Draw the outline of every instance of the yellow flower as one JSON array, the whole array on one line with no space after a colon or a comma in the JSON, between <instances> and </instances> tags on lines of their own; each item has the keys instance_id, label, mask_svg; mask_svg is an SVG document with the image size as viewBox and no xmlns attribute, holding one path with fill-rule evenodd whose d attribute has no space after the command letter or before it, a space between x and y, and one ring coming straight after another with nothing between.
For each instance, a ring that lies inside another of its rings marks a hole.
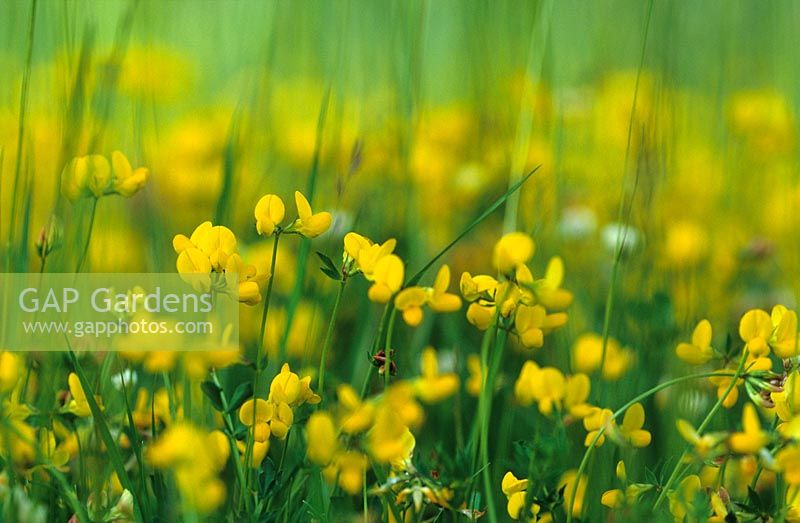
<instances>
[{"instance_id":1,"label":"yellow flower","mask_svg":"<svg viewBox=\"0 0 800 523\"><path fill-rule=\"evenodd\" d=\"M438 272L433 287L421 287L417 286L406 288L399 292L395 299L395 307L402 312L404 321L409 325L416 326L422 321L424 315L422 307L426 305L434 312L452 312L458 310L461 306L461 301L458 296L447 292L450 281L450 271L448 265L443 265Z\"/></svg>"},{"instance_id":2,"label":"yellow flower","mask_svg":"<svg viewBox=\"0 0 800 523\"><path fill-rule=\"evenodd\" d=\"M472 302L467 309L466 317L469 322L480 330L486 330L491 324L495 316L496 308L494 305L488 306L482 305L477 302Z\"/></svg>"},{"instance_id":3,"label":"yellow flower","mask_svg":"<svg viewBox=\"0 0 800 523\"><path fill-rule=\"evenodd\" d=\"M268 194L259 199L254 210L254 214L256 221L256 228L259 235L272 235L276 228L284 218L285 212L285 207L281 198L273 194Z\"/></svg>"},{"instance_id":4,"label":"yellow flower","mask_svg":"<svg viewBox=\"0 0 800 523\"><path fill-rule=\"evenodd\" d=\"M338 479L339 486L347 493L351 495L358 495L362 490L364 472L367 468L369 464L367 457L362 453L355 451L344 451L336 454L331 464L323 470L323 474L328 482L332 483Z\"/></svg>"},{"instance_id":5,"label":"yellow flower","mask_svg":"<svg viewBox=\"0 0 800 523\"><path fill-rule=\"evenodd\" d=\"M625 412L622 424L619 427L622 438L634 447L639 448L648 446L651 441L651 432L642 429L645 419L645 413L643 407L640 403L635 403Z\"/></svg>"},{"instance_id":6,"label":"yellow flower","mask_svg":"<svg viewBox=\"0 0 800 523\"><path fill-rule=\"evenodd\" d=\"M724 435L707 433L701 436L693 426L685 420L679 419L676 423L677 428L681 436L690 444L694 447L695 451L699 457L704 458L724 439Z\"/></svg>"},{"instance_id":7,"label":"yellow flower","mask_svg":"<svg viewBox=\"0 0 800 523\"><path fill-rule=\"evenodd\" d=\"M524 406L530 405L533 401L537 401L540 412L545 415L550 415L555 407L560 409L562 401L566 394L566 380L563 374L557 369L552 367L539 368L533 361L526 361L515 384L515 396L518 402Z\"/></svg>"},{"instance_id":8,"label":"yellow flower","mask_svg":"<svg viewBox=\"0 0 800 523\"><path fill-rule=\"evenodd\" d=\"M67 406L67 410L80 417L88 417L92 415L87 397L78 377L76 373L70 373L68 377L68 382L71 399ZM102 399L97 395L95 395L95 400L101 410L103 410Z\"/></svg>"},{"instance_id":9,"label":"yellow flower","mask_svg":"<svg viewBox=\"0 0 800 523\"><path fill-rule=\"evenodd\" d=\"M24 369L24 363L21 357L13 352L2 351L0 354L0 393L6 393L12 391L16 386L22 376Z\"/></svg>"},{"instance_id":10,"label":"yellow flower","mask_svg":"<svg viewBox=\"0 0 800 523\"><path fill-rule=\"evenodd\" d=\"M62 192L71 202L83 197L93 196L99 198L105 194L111 180L111 166L106 158L101 155L94 154L86 156L77 157L70 161L62 172L61 185Z\"/></svg>"},{"instance_id":11,"label":"yellow flower","mask_svg":"<svg viewBox=\"0 0 800 523\"><path fill-rule=\"evenodd\" d=\"M504 476L502 480L501 487L503 492L507 498L507 511L510 518L516 520L520 518L526 499L526 491L528 484L528 479L517 479L514 474L509 471ZM533 507L531 507L531 514L533 514Z\"/></svg>"},{"instance_id":12,"label":"yellow flower","mask_svg":"<svg viewBox=\"0 0 800 523\"><path fill-rule=\"evenodd\" d=\"M552 330L562 326L566 323L567 317L565 313L547 314L546 310L540 305L527 306L522 304L517 307L515 319L515 324L520 340L525 347L535 348L539 348L543 346L544 336Z\"/></svg>"},{"instance_id":13,"label":"yellow flower","mask_svg":"<svg viewBox=\"0 0 800 523\"><path fill-rule=\"evenodd\" d=\"M370 281L374 281L373 274L378 262L385 257L393 253L396 244L396 240L392 238L381 244L375 244L371 240L351 231L344 236L344 248L346 256L354 262L357 270L361 271L366 279Z\"/></svg>"},{"instance_id":14,"label":"yellow flower","mask_svg":"<svg viewBox=\"0 0 800 523\"><path fill-rule=\"evenodd\" d=\"M464 299L469 302L473 302L483 298L494 298L495 293L498 283L496 279L487 275L477 275L473 277L469 272L463 272L460 281L460 290Z\"/></svg>"},{"instance_id":15,"label":"yellow flower","mask_svg":"<svg viewBox=\"0 0 800 523\"><path fill-rule=\"evenodd\" d=\"M777 415L781 421L787 422L800 414L800 384L798 381L799 372L795 371L789 374L783 384L783 389L779 392L771 392L771 398L775 405L775 410Z\"/></svg>"},{"instance_id":16,"label":"yellow flower","mask_svg":"<svg viewBox=\"0 0 800 523\"><path fill-rule=\"evenodd\" d=\"M306 426L307 438L307 456L310 461L319 465L326 465L331 462L338 448L338 443L336 429L333 419L327 412L319 411L312 414L309 419Z\"/></svg>"},{"instance_id":17,"label":"yellow flower","mask_svg":"<svg viewBox=\"0 0 800 523\"><path fill-rule=\"evenodd\" d=\"M739 328L739 333L742 340L746 343L746 347L752 356L756 357L765 356L769 353L769 349L768 342L771 338L773 327L772 321L769 314L762 310L758 309L754 309L745 313L740 321Z\"/></svg>"},{"instance_id":18,"label":"yellow flower","mask_svg":"<svg viewBox=\"0 0 800 523\"><path fill-rule=\"evenodd\" d=\"M307 376L303 378L292 372L288 363L284 363L280 372L271 382L269 394L269 400L278 403L285 403L292 407L295 407L305 403L315 404L321 401L320 396L313 392L310 388L310 383L311 377Z\"/></svg>"},{"instance_id":19,"label":"yellow flower","mask_svg":"<svg viewBox=\"0 0 800 523\"><path fill-rule=\"evenodd\" d=\"M564 275L564 268L563 261L559 256L551 258L546 269L544 278L534 282L535 294L537 301L546 308L554 310L562 310L569 306L573 298L572 293L560 287L562 286Z\"/></svg>"},{"instance_id":20,"label":"yellow flower","mask_svg":"<svg viewBox=\"0 0 800 523\"><path fill-rule=\"evenodd\" d=\"M775 460L776 468L783 473L785 481L790 485L796 486L800 485L800 446L793 444L783 448L776 453Z\"/></svg>"},{"instance_id":21,"label":"yellow flower","mask_svg":"<svg viewBox=\"0 0 800 523\"><path fill-rule=\"evenodd\" d=\"M127 157L121 151L113 151L111 158L111 169L112 173L111 190L119 194L124 197L130 197L144 187L149 176L149 169L142 167L133 169Z\"/></svg>"},{"instance_id":22,"label":"yellow flower","mask_svg":"<svg viewBox=\"0 0 800 523\"><path fill-rule=\"evenodd\" d=\"M668 494L670 512L675 517L676 521L683 521L689 512L690 507L694 505L695 498L702 488L699 476L695 475L690 475L683 479L679 484L676 489Z\"/></svg>"},{"instance_id":23,"label":"yellow flower","mask_svg":"<svg viewBox=\"0 0 800 523\"><path fill-rule=\"evenodd\" d=\"M179 492L186 502L202 513L210 513L224 503L226 494L225 484L216 476L226 465L230 450L227 437L219 431L206 432L189 424L183 423L167 428L147 450L147 460L152 466L162 469L171 469L174 473Z\"/></svg>"},{"instance_id":24,"label":"yellow flower","mask_svg":"<svg viewBox=\"0 0 800 523\"><path fill-rule=\"evenodd\" d=\"M601 366L603 341L602 336L592 333L585 333L578 338L572 348L573 367L578 372L590 374ZM603 379L615 381L623 376L633 364L633 353L627 349L622 349L616 340L609 337L606 346L606 358L603 370Z\"/></svg>"},{"instance_id":25,"label":"yellow flower","mask_svg":"<svg viewBox=\"0 0 800 523\"><path fill-rule=\"evenodd\" d=\"M771 312L771 321L775 331L769 341L769 345L771 346L778 357L785 359L798 355L797 331L798 327L797 313L781 305L776 305Z\"/></svg>"},{"instance_id":26,"label":"yellow flower","mask_svg":"<svg viewBox=\"0 0 800 523\"><path fill-rule=\"evenodd\" d=\"M573 508L572 513L573 517L579 517L582 512L583 508L584 499L588 483L588 477L582 474L579 479L576 470L569 470L563 474L559 483L559 488L564 487L564 506L568 508L571 504ZM575 492L574 503L572 495L577 480L577 488Z\"/></svg>"},{"instance_id":27,"label":"yellow flower","mask_svg":"<svg viewBox=\"0 0 800 523\"><path fill-rule=\"evenodd\" d=\"M527 263L533 256L535 249L535 245L531 237L526 234L518 232L513 232L505 235L495 244L493 252L493 263L495 268L502 274L510 274L520 265Z\"/></svg>"},{"instance_id":28,"label":"yellow flower","mask_svg":"<svg viewBox=\"0 0 800 523\"><path fill-rule=\"evenodd\" d=\"M173 237L173 247L178 256L177 267L178 273L196 273L219 272L223 271L230 256L237 252L237 239L231 230L224 226L213 226L209 220L198 226L189 238L180 234Z\"/></svg>"},{"instance_id":29,"label":"yellow flower","mask_svg":"<svg viewBox=\"0 0 800 523\"><path fill-rule=\"evenodd\" d=\"M768 442L768 436L761 428L758 414L754 406L750 403L746 403L743 410L742 421L743 431L732 434L729 438L728 443L731 451L740 454L757 454L762 447Z\"/></svg>"},{"instance_id":30,"label":"yellow flower","mask_svg":"<svg viewBox=\"0 0 800 523\"><path fill-rule=\"evenodd\" d=\"M454 394L458 390L459 384L459 380L456 374L451 372L442 374L439 373L437 355L435 349L429 346L423 350L421 360L421 376L415 380L414 384L417 396L424 402L430 404L439 402Z\"/></svg>"},{"instance_id":31,"label":"yellow flower","mask_svg":"<svg viewBox=\"0 0 800 523\"><path fill-rule=\"evenodd\" d=\"M566 379L564 403L565 408L570 415L575 418L580 419L584 418L592 412L593 408L587 401L590 393L591 385L589 377L584 374L577 374L572 376L568 376Z\"/></svg>"},{"instance_id":32,"label":"yellow flower","mask_svg":"<svg viewBox=\"0 0 800 523\"><path fill-rule=\"evenodd\" d=\"M375 265L372 275L373 284L368 291L368 296L370 300L376 303L387 303L396 292L402 287L404 276L404 265L401 259L397 256L393 254L389 254L381 257Z\"/></svg>"},{"instance_id":33,"label":"yellow flower","mask_svg":"<svg viewBox=\"0 0 800 523\"><path fill-rule=\"evenodd\" d=\"M295 200L298 213L298 218L293 225L292 228L300 234L308 238L314 238L324 233L330 228L332 220L331 213L325 212L313 213L310 204L303 194L295 190Z\"/></svg>"},{"instance_id":34,"label":"yellow flower","mask_svg":"<svg viewBox=\"0 0 800 523\"><path fill-rule=\"evenodd\" d=\"M342 411L340 418L341 430L349 434L353 434L361 432L369 428L372 423L374 416L374 406L368 402L363 402L356 392L353 387L347 384L341 384L337 389L337 395Z\"/></svg>"},{"instance_id":35,"label":"yellow flower","mask_svg":"<svg viewBox=\"0 0 800 523\"><path fill-rule=\"evenodd\" d=\"M709 361L713 356L713 348L711 347L712 329L710 322L707 320L703 320L698 323L693 332L691 343L681 343L677 346L676 351L677 356L682 360L692 365L702 365Z\"/></svg>"},{"instance_id":36,"label":"yellow flower","mask_svg":"<svg viewBox=\"0 0 800 523\"><path fill-rule=\"evenodd\" d=\"M606 427L602 434L600 434L595 444L596 447L603 445L608 428L613 426L613 412L609 409L603 409L596 406L583 420L584 428L588 431L583 444L588 447L603 427Z\"/></svg>"},{"instance_id":37,"label":"yellow flower","mask_svg":"<svg viewBox=\"0 0 800 523\"><path fill-rule=\"evenodd\" d=\"M474 397L478 397L482 386L483 374L480 359L476 354L470 354L467 358L467 367L469 374L466 384L467 393Z\"/></svg>"}]
</instances>

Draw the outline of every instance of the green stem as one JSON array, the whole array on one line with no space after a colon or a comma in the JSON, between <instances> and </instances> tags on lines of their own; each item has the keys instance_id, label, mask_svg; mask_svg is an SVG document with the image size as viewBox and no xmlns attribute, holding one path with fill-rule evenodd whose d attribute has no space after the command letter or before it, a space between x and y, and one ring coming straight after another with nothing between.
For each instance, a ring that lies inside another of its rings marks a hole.
<instances>
[{"instance_id":1,"label":"green stem","mask_svg":"<svg viewBox=\"0 0 800 523\"><path fill-rule=\"evenodd\" d=\"M386 340L384 351L385 356L384 371L384 379L385 387L388 388L390 383L392 356L392 341L397 311L397 308L392 308L387 329Z\"/></svg>"},{"instance_id":2,"label":"green stem","mask_svg":"<svg viewBox=\"0 0 800 523\"><path fill-rule=\"evenodd\" d=\"M258 398L258 394L259 386L263 364L262 360L266 347L265 337L268 315L272 292L276 271L276 262L279 240L281 232L277 227L274 233L274 239L271 257L270 274L265 295L260 328L256 358L256 366L253 381L253 396L254 400ZM247 442L245 454L245 462L247 466L247 470L245 476L247 480L246 484L249 485L250 475L250 469L249 465L252 454L254 442L253 437L253 430L247 431ZM255 426L255 421L257 408L254 408L251 426Z\"/></svg>"},{"instance_id":3,"label":"green stem","mask_svg":"<svg viewBox=\"0 0 800 523\"><path fill-rule=\"evenodd\" d=\"M210 374L213 383L217 386L220 391L220 400L223 407L223 411L222 416L225 427L228 432L228 438L231 451L234 460L236 475L242 490L241 497L244 501L248 513L252 512L251 501L247 491L247 485L245 482L245 477L242 462L240 458L240 454L233 435L235 431L233 422L229 412L229 405L226 395L217 375L216 370L212 370Z\"/></svg>"},{"instance_id":4,"label":"green stem","mask_svg":"<svg viewBox=\"0 0 800 523\"><path fill-rule=\"evenodd\" d=\"M592 454L597 442L604 434L611 421L615 420L620 416L629 408L635 404L665 389L684 382L699 379L714 377L735 377L736 373L716 372L708 372L679 377L657 385L638 395L625 404L619 409L613 413L607 424L601 427L597 432L585 452L581 461L576 475L576 479L572 487L570 495L566 497L570 500L567 509L567 523L571 523L574 502L580 478L584 471Z\"/></svg>"},{"instance_id":5,"label":"green stem","mask_svg":"<svg viewBox=\"0 0 800 523\"><path fill-rule=\"evenodd\" d=\"M749 351L745 349L742 354L736 371L733 378L726 389L723 395L719 396L717 401L701 423L697 430L698 435L702 435L710 423L712 419L732 390L736 387L738 379L742 375ZM680 466L684 458L691 448L690 444L682 453L661 491L653 507L654 511L663 502L669 489L679 476Z\"/></svg>"},{"instance_id":6,"label":"green stem","mask_svg":"<svg viewBox=\"0 0 800 523\"><path fill-rule=\"evenodd\" d=\"M324 341L320 358L318 376L318 391L320 395L324 395L324 385L326 361L328 351L332 342L334 328L338 315L340 305L347 279L343 278L340 282L336 298Z\"/></svg>"},{"instance_id":7,"label":"green stem","mask_svg":"<svg viewBox=\"0 0 800 523\"><path fill-rule=\"evenodd\" d=\"M88 253L89 248L94 226L96 211L99 199L94 197L93 201L89 221L89 226L84 246L76 267L76 272L80 273Z\"/></svg>"},{"instance_id":8,"label":"green stem","mask_svg":"<svg viewBox=\"0 0 800 523\"><path fill-rule=\"evenodd\" d=\"M489 519L493 523L497 521L496 507L494 502L493 485L491 474L488 445L489 435L489 429L492 407L492 392L494 388L494 384L505 344L507 333L506 329L500 329L500 322L499 317L494 328L495 348L485 387L487 394L480 413L481 426L480 449L483 481Z\"/></svg>"}]
</instances>

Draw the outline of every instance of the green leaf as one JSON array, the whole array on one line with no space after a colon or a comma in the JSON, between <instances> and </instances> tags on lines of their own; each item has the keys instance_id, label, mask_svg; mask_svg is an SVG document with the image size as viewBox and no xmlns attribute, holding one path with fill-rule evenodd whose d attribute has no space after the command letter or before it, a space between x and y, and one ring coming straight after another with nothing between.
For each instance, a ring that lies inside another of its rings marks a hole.
<instances>
[{"instance_id":1,"label":"green leaf","mask_svg":"<svg viewBox=\"0 0 800 523\"><path fill-rule=\"evenodd\" d=\"M319 257L326 267L334 271L335 272L338 270L336 266L330 257L319 251L316 251L317 256Z\"/></svg>"},{"instance_id":2,"label":"green leaf","mask_svg":"<svg viewBox=\"0 0 800 523\"><path fill-rule=\"evenodd\" d=\"M535 173L541 166L541 164L520 179L517 183L512 186L464 229L461 233L410 278L404 287L416 285L421 279L429 268L478 225L483 221L497 209Z\"/></svg>"},{"instance_id":3,"label":"green leaf","mask_svg":"<svg viewBox=\"0 0 800 523\"><path fill-rule=\"evenodd\" d=\"M321 267L320 270L327 276L331 279L335 281L340 281L341 278L337 270L330 270L329 268L325 267Z\"/></svg>"},{"instance_id":4,"label":"green leaf","mask_svg":"<svg viewBox=\"0 0 800 523\"><path fill-rule=\"evenodd\" d=\"M221 388L211 381L207 380L201 383L201 388L204 393L211 401L213 405L216 410L222 412L224 411L223 404L221 397Z\"/></svg>"},{"instance_id":5,"label":"green leaf","mask_svg":"<svg viewBox=\"0 0 800 523\"><path fill-rule=\"evenodd\" d=\"M228 406L227 412L233 412L243 404L247 398L251 397L253 392L252 382L243 382L238 385L231 396Z\"/></svg>"}]
</instances>

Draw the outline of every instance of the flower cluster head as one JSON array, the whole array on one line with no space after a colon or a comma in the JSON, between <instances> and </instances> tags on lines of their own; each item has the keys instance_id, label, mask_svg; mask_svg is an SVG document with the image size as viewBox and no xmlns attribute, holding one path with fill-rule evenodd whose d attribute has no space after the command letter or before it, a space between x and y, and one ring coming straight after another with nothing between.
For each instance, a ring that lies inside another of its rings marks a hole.
<instances>
[{"instance_id":1,"label":"flower cluster head","mask_svg":"<svg viewBox=\"0 0 800 523\"><path fill-rule=\"evenodd\" d=\"M756 357L767 356L771 351L780 358L790 358L800 354L800 349L797 345L797 315L795 311L788 309L782 305L776 305L769 315L765 310L755 309L746 312L740 321L739 328L739 334L751 356Z\"/></svg>"},{"instance_id":2,"label":"flower cluster head","mask_svg":"<svg viewBox=\"0 0 800 523\"><path fill-rule=\"evenodd\" d=\"M209 220L197 227L189 238L179 233L173 239L173 247L178 256L176 263L177 270L180 274L207 275L208 277L201 280L191 279L192 283L199 284L205 292L220 280L215 278L213 282L211 277L228 273L238 275L238 296L240 301L249 305L255 305L261 301L261 285L269 276L265 274L258 274L256 266L246 264L238 253L237 240L233 232L225 226L214 226Z\"/></svg>"},{"instance_id":3,"label":"flower cluster head","mask_svg":"<svg viewBox=\"0 0 800 523\"><path fill-rule=\"evenodd\" d=\"M520 405L529 406L536 402L541 413L549 417L554 411L563 412L576 419L583 419L592 412L595 408L587 402L590 392L591 385L588 376L583 373L565 377L560 370L554 367L540 367L534 362L529 360L524 363L519 376L514 385L515 398Z\"/></svg>"},{"instance_id":4,"label":"flower cluster head","mask_svg":"<svg viewBox=\"0 0 800 523\"><path fill-rule=\"evenodd\" d=\"M121 151L114 151L111 156L111 160L102 155L94 154L73 158L63 169L61 179L61 190L65 197L74 202L82 198L89 197L99 198L106 195L117 194L126 197L130 197L144 187L149 176L149 169L142 167L133 169L127 157Z\"/></svg>"},{"instance_id":5,"label":"flower cluster head","mask_svg":"<svg viewBox=\"0 0 800 523\"><path fill-rule=\"evenodd\" d=\"M369 239L351 231L344 239L343 267L349 277L360 272L372 284L368 291L368 298L375 303L389 303L394 297L394 305L402 314L404 321L411 326L419 326L424 316L424 306L435 312L452 312L461 308L461 298L447 291L450 283L450 269L446 264L440 267L432 287L414 285L403 288L405 272L405 266L401 258L393 253L396 246L396 239L390 239L381 244L376 244Z\"/></svg>"},{"instance_id":6,"label":"flower cluster head","mask_svg":"<svg viewBox=\"0 0 800 523\"><path fill-rule=\"evenodd\" d=\"M645 420L645 412L643 407L640 403L636 403L626 410L621 424L617 425L610 410L596 407L583 419L584 426L588 433L585 439L585 446L591 446L593 441L596 446L600 446L604 443L606 434L615 442L637 448L647 447L652 439L651 433L643 428ZM599 432L604 429L603 433Z\"/></svg>"},{"instance_id":7,"label":"flower cluster head","mask_svg":"<svg viewBox=\"0 0 800 523\"><path fill-rule=\"evenodd\" d=\"M227 437L221 432L217 430L209 432L188 423L180 423L168 427L148 449L146 456L149 463L155 468L172 470L180 493L188 505L205 514L211 512L224 503L226 496L226 485L218 476L225 466L229 456L230 448Z\"/></svg>"},{"instance_id":8,"label":"flower cluster head","mask_svg":"<svg viewBox=\"0 0 800 523\"><path fill-rule=\"evenodd\" d=\"M332 221L332 215L328 212L322 212L314 213L306 197L300 191L295 191L295 201L298 217L292 224L282 230L280 225L285 216L285 205L279 196L272 194L265 195L258 201L254 210L257 232L261 235L269 236L277 232L296 233L308 238L314 238L324 233L330 228Z\"/></svg>"},{"instance_id":9,"label":"flower cluster head","mask_svg":"<svg viewBox=\"0 0 800 523\"><path fill-rule=\"evenodd\" d=\"M386 303L402 288L405 271L404 263L397 255L393 254L396 244L396 240L392 238L381 244L374 243L369 239L354 232L350 232L345 235L344 240L343 267L346 273L351 276L360 272L372 284L368 292L369 299L376 303Z\"/></svg>"},{"instance_id":10,"label":"flower cluster head","mask_svg":"<svg viewBox=\"0 0 800 523\"><path fill-rule=\"evenodd\" d=\"M548 513L542 513L542 507L534 501L529 508L528 515L524 514L524 508L526 504L527 492L529 484L529 480L525 479L519 479L510 471L504 475L501 485L502 490L507 499L507 512L510 518L514 520L523 519L527 521L542 523L548 523L552 521L552 516Z\"/></svg>"},{"instance_id":11,"label":"flower cluster head","mask_svg":"<svg viewBox=\"0 0 800 523\"><path fill-rule=\"evenodd\" d=\"M338 403L328 411L317 411L310 417L306 426L307 456L309 460L322 467L324 475L330 483L337 483L344 491L355 494L361 491L364 471L368 465L370 459L379 464L389 464L395 472L413 472L411 461L416 442L411 430L419 427L423 423L424 412L417 400L430 404L443 401L457 392L460 381L455 373L440 372L435 349L428 347L423 352L421 360L421 376L411 381L400 381L393 384L381 394L367 399L362 399L349 384L341 384L337 389ZM439 495L427 498L434 503L441 504L443 498ZM429 493L439 492L429 484L416 487L432 489Z\"/></svg>"},{"instance_id":12,"label":"flower cluster head","mask_svg":"<svg viewBox=\"0 0 800 523\"><path fill-rule=\"evenodd\" d=\"M294 421L294 409L306 403L316 404L321 401L320 396L313 392L310 387L311 376L300 378L297 374L292 372L288 364L284 364L280 372L271 382L268 399L252 398L244 402L239 410L239 419L249 430L253 443L250 453L250 466L257 469L269 451L270 436L281 440L285 439ZM236 442L244 456L248 450L245 442Z\"/></svg>"},{"instance_id":13,"label":"flower cluster head","mask_svg":"<svg viewBox=\"0 0 800 523\"><path fill-rule=\"evenodd\" d=\"M416 326L420 324L424 316L423 307L427 305L432 311L444 313L458 311L461 306L461 300L457 295L447 292L450 282L450 270L448 265L442 265L437 274L432 287L413 286L405 288L398 293L395 299L395 307L402 312L404 321L411 326Z\"/></svg>"},{"instance_id":14,"label":"flower cluster head","mask_svg":"<svg viewBox=\"0 0 800 523\"><path fill-rule=\"evenodd\" d=\"M543 278L535 279L527 265L535 251L535 244L530 237L522 233L515 232L504 235L495 245L493 259L495 267L501 276L501 280L489 275L472 275L466 272L461 275L460 286L462 296L470 304L467 310L467 320L480 329L485 331L495 320L512 322L521 343L528 348L543 347L545 335L566 324L567 314L563 311L572 301L572 294L561 288L564 272L563 261L558 257L554 257L549 262Z\"/></svg>"}]
</instances>

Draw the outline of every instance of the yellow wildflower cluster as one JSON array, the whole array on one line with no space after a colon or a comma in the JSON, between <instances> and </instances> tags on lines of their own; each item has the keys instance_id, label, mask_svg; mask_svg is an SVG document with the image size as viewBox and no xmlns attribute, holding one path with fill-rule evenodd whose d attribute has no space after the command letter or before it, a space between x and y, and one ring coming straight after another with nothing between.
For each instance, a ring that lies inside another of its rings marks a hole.
<instances>
[{"instance_id":1,"label":"yellow wildflower cluster","mask_svg":"<svg viewBox=\"0 0 800 523\"><path fill-rule=\"evenodd\" d=\"M121 151L114 151L111 156L111 160L102 155L94 154L73 158L62 171L61 182L62 193L72 202L87 197L99 198L106 195L117 194L126 197L130 197L144 187L149 176L149 170L144 167L133 169L127 157Z\"/></svg>"},{"instance_id":2,"label":"yellow wildflower cluster","mask_svg":"<svg viewBox=\"0 0 800 523\"><path fill-rule=\"evenodd\" d=\"M502 276L501 282L489 275L472 275L467 272L462 274L460 285L462 296L470 304L467 311L467 319L481 330L487 329L497 317L512 320L520 340L525 347L538 348L543 346L545 335L566 324L567 316L563 311L572 301L572 293L561 288L564 272L563 261L557 257L551 259L543 278L535 279L527 265L535 252L535 244L530 237L522 233L515 232L504 235L495 245L493 255L494 266Z\"/></svg>"},{"instance_id":3,"label":"yellow wildflower cluster","mask_svg":"<svg viewBox=\"0 0 800 523\"><path fill-rule=\"evenodd\" d=\"M300 378L296 373L292 372L288 364L284 364L280 372L271 382L267 399L257 398L251 398L244 402L239 410L239 421L248 428L248 437L253 446L249 449L250 460L248 465L253 468L258 468L269 450L271 436L281 440L285 439L294 421L294 409L306 403L315 404L320 402L321 398L311 390L310 384L311 376ZM237 441L241 454L246 457L248 451L247 442Z\"/></svg>"}]
</instances>

